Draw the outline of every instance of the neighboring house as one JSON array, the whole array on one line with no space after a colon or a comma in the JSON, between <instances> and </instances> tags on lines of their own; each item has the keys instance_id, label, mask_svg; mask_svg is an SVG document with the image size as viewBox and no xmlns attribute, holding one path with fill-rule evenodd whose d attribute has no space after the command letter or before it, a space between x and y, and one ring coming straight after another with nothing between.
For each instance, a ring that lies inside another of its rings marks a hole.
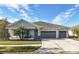
<instances>
[{"instance_id":1,"label":"neighboring house","mask_svg":"<svg viewBox=\"0 0 79 59\"><path fill-rule=\"evenodd\" d=\"M31 37L31 38L28 39L33 39L37 37L48 39L46 38L67 38L68 37L68 33L69 27L62 26L60 25L52 24L44 22L39 21L39 22L30 23L30 22L24 20L20 20L18 21L8 25L7 28L9 32L10 36L10 39L19 39L19 37L14 35L14 30L20 27L22 27L29 31L29 33Z\"/></svg>"},{"instance_id":2,"label":"neighboring house","mask_svg":"<svg viewBox=\"0 0 79 59\"><path fill-rule=\"evenodd\" d=\"M68 32L70 37L73 37L74 35L72 31L72 30L71 28Z\"/></svg>"},{"instance_id":3,"label":"neighboring house","mask_svg":"<svg viewBox=\"0 0 79 59\"><path fill-rule=\"evenodd\" d=\"M72 36L76 36L78 35L74 34L73 35L72 28L75 26L72 27L70 28L69 32L69 36L74 37ZM78 29L79 29L79 25L76 25L75 27Z\"/></svg>"},{"instance_id":4,"label":"neighboring house","mask_svg":"<svg viewBox=\"0 0 79 59\"><path fill-rule=\"evenodd\" d=\"M8 30L7 31L6 26L10 23L5 20L7 19L0 19L0 40L3 40L8 39L9 35Z\"/></svg>"}]
</instances>

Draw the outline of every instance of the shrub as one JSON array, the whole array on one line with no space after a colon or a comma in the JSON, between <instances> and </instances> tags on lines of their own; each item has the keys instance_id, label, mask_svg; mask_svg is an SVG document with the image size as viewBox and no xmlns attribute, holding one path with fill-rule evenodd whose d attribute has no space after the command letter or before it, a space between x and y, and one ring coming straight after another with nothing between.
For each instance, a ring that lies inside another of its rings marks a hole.
<instances>
[{"instance_id":1,"label":"shrub","mask_svg":"<svg viewBox=\"0 0 79 59\"><path fill-rule=\"evenodd\" d=\"M76 27L74 27L73 26L72 31L74 35L74 37L78 37L79 39L79 29Z\"/></svg>"}]
</instances>

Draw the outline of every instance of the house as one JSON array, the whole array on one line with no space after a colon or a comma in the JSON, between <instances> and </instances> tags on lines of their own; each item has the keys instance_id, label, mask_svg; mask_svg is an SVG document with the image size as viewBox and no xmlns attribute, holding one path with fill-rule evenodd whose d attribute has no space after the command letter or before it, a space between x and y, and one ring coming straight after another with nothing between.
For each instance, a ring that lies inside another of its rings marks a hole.
<instances>
[{"instance_id":1,"label":"house","mask_svg":"<svg viewBox=\"0 0 79 59\"><path fill-rule=\"evenodd\" d=\"M69 31L69 35L70 37L74 37L75 36L76 38L77 35L75 33L74 35L72 31L73 27L77 28L79 31L79 25L74 25L76 26L71 27Z\"/></svg>"},{"instance_id":2,"label":"house","mask_svg":"<svg viewBox=\"0 0 79 59\"><path fill-rule=\"evenodd\" d=\"M10 35L10 39L19 39L19 37L14 35L14 30L20 27L22 27L26 29L26 31L28 31L30 36L32 37L28 38L29 39L33 39L37 37L48 39L46 38L67 38L68 37L68 33L69 27L58 25L44 22L41 21L32 23L29 22L24 20L20 20L15 22L11 24L10 24L5 28L7 28ZM23 34L26 35L27 36L27 34ZM26 37L26 38L27 38L28 37Z\"/></svg>"},{"instance_id":3,"label":"house","mask_svg":"<svg viewBox=\"0 0 79 59\"><path fill-rule=\"evenodd\" d=\"M0 19L0 39L4 39L2 40L8 39L9 35L8 30L7 32L6 25L7 25L10 23L8 22L4 19Z\"/></svg>"}]
</instances>

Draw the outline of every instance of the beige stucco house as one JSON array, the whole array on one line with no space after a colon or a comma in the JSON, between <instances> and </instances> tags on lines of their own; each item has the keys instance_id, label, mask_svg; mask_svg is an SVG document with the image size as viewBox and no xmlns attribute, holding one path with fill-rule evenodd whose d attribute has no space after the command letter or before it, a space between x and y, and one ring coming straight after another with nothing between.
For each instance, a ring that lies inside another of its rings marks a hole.
<instances>
[{"instance_id":1,"label":"beige stucco house","mask_svg":"<svg viewBox=\"0 0 79 59\"><path fill-rule=\"evenodd\" d=\"M46 38L67 38L68 37L68 33L69 27L64 26L60 25L53 24L39 21L40 22L37 22L31 23L25 20L20 20L15 22L11 24L10 24L5 28L7 28L10 35L9 39L19 39L19 37L14 35L14 30L20 27L22 27L28 30L29 34L31 37L27 39L29 39L31 40L37 37L48 39ZM25 37L25 38L26 39L28 37ZM25 34L26 36L27 36L27 34ZM36 33L37 33L37 34L36 35Z\"/></svg>"}]
</instances>

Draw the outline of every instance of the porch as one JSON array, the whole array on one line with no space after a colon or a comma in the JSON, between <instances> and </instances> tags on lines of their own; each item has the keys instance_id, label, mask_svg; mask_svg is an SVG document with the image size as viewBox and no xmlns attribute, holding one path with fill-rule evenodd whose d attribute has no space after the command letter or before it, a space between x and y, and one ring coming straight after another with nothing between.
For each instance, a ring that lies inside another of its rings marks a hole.
<instances>
[{"instance_id":1,"label":"porch","mask_svg":"<svg viewBox=\"0 0 79 59\"><path fill-rule=\"evenodd\" d=\"M23 35L22 40L33 40L37 38L39 34L39 31L36 29L26 29L22 35L22 37ZM9 29L8 31L10 35L9 39L12 40L21 40L20 37L14 34L15 30L13 29Z\"/></svg>"},{"instance_id":2,"label":"porch","mask_svg":"<svg viewBox=\"0 0 79 59\"><path fill-rule=\"evenodd\" d=\"M25 40L29 39L27 40L32 40L38 37L40 33L38 26L36 26L36 25L22 19L20 20L8 25L7 28L10 35L9 39L12 40L12 39L15 40L20 40L20 36L19 35L20 35L23 37L21 38ZM22 34L21 32L21 34L18 32L20 34L18 35L13 35L15 34L15 30L19 28L23 28L24 30L21 29Z\"/></svg>"}]
</instances>

